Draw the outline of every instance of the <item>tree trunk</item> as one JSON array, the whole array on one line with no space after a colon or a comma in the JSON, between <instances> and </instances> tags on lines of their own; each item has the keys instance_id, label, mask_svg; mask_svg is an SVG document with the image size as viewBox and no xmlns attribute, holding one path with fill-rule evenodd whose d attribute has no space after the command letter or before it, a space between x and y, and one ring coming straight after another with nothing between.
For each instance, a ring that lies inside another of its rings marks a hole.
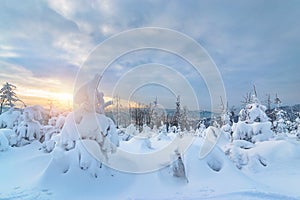
<instances>
[{"instance_id":1,"label":"tree trunk","mask_svg":"<svg viewBox=\"0 0 300 200\"><path fill-rule=\"evenodd\" d=\"M3 104L4 103L1 103L0 110L0 116L2 114Z\"/></svg>"}]
</instances>

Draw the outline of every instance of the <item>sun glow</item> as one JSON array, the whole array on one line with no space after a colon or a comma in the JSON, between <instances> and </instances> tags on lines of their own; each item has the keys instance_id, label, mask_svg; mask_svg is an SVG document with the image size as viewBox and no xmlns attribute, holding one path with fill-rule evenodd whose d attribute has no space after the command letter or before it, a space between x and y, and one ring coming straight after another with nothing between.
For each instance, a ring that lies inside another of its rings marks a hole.
<instances>
[{"instance_id":1,"label":"sun glow","mask_svg":"<svg viewBox=\"0 0 300 200\"><path fill-rule=\"evenodd\" d=\"M73 94L70 92L63 92L59 91L57 92L38 89L19 88L17 92L17 94L21 100L22 99L25 103L27 105L37 105L48 106L51 104L62 109L70 109L72 106L73 98Z\"/></svg>"},{"instance_id":2,"label":"sun glow","mask_svg":"<svg viewBox=\"0 0 300 200\"><path fill-rule=\"evenodd\" d=\"M61 102L67 102L71 103L73 99L73 95L69 93L56 93L53 95L54 99L55 99Z\"/></svg>"}]
</instances>

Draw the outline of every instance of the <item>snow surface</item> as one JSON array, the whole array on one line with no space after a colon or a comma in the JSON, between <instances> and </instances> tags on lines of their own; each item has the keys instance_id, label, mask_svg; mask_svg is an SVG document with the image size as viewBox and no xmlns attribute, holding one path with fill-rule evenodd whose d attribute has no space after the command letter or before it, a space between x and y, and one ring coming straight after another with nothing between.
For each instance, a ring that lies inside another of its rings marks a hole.
<instances>
[{"instance_id":1,"label":"snow surface","mask_svg":"<svg viewBox=\"0 0 300 200\"><path fill-rule=\"evenodd\" d=\"M117 135L117 131L112 120L100 113L94 114L80 112L80 117L77 121L73 111L67 115L52 116L45 125L40 125L40 121L44 120L42 110L35 106L27 110L21 115L17 112L9 111L0 115L2 129L0 129L0 199L24 199L28 200L35 199L114 199L128 200L137 199L144 200L163 199L167 200L192 199L214 199L218 200L229 199L252 199L256 200L267 199L300 199L300 142L296 135L289 133L282 137L275 136L270 129L270 123L264 120L256 121L258 115L260 119L264 117L261 113L264 107L248 107L248 113L254 113L255 120L240 121L232 126L233 138L227 125L220 128L212 127L206 128L201 125L197 131L181 131L173 127L174 130L168 133L162 129L151 130L147 125L140 134L132 124L124 130L124 135ZM110 168L102 163L115 167ZM126 140L121 139L126 135Z\"/></svg>"},{"instance_id":2,"label":"snow surface","mask_svg":"<svg viewBox=\"0 0 300 200\"><path fill-rule=\"evenodd\" d=\"M71 162L68 171L64 173L58 168L64 168L64 162L68 157L64 151L59 152L45 153L41 150L41 144L37 141L25 146L10 149L0 154L0 199L300 199L299 183L300 173L300 142L294 139L256 143L254 147L237 141L237 146L250 146L247 150L248 155L260 155L266 159L267 167L256 168L251 165L239 170L218 146L204 159L199 159L199 152L203 142L203 138L197 138L191 146L183 156L188 181L172 176L171 166L154 172L142 174L134 174L116 171L103 165L98 172L98 178L93 178L90 173L79 168L77 162ZM134 149L143 153L147 152L145 148ZM68 153L75 153L74 150Z\"/></svg>"}]
</instances>

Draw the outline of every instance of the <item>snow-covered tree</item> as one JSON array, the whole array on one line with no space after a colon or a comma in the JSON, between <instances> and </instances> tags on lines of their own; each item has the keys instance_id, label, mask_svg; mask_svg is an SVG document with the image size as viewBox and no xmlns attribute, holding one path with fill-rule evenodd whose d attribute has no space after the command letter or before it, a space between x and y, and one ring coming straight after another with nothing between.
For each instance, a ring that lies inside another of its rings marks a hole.
<instances>
[{"instance_id":1,"label":"snow-covered tree","mask_svg":"<svg viewBox=\"0 0 300 200\"><path fill-rule=\"evenodd\" d=\"M182 130L189 130L190 126L189 128L188 114L188 110L187 106L183 106L183 107L180 117L180 126Z\"/></svg>"},{"instance_id":2,"label":"snow-covered tree","mask_svg":"<svg viewBox=\"0 0 300 200\"><path fill-rule=\"evenodd\" d=\"M162 124L160 128L159 126L159 133L157 137L157 140L171 140L171 139L168 135L167 129L167 125L165 124L163 124L163 126Z\"/></svg>"},{"instance_id":3,"label":"snow-covered tree","mask_svg":"<svg viewBox=\"0 0 300 200\"><path fill-rule=\"evenodd\" d=\"M0 114L2 113L4 105L5 106L14 107L16 102L19 101L23 103L25 105L17 96L15 92L16 86L7 82L6 82L0 90Z\"/></svg>"},{"instance_id":4,"label":"snow-covered tree","mask_svg":"<svg viewBox=\"0 0 300 200\"><path fill-rule=\"evenodd\" d=\"M172 165L171 167L172 167L173 176L176 177L185 179L188 183L187 175L186 177L186 172L182 157L182 156L177 149L176 151L175 149L175 160Z\"/></svg>"},{"instance_id":5,"label":"snow-covered tree","mask_svg":"<svg viewBox=\"0 0 300 200\"><path fill-rule=\"evenodd\" d=\"M222 125L221 127L222 131L229 133L231 133L231 128L232 124L231 119L231 113L229 112L224 112L221 117Z\"/></svg>"},{"instance_id":6,"label":"snow-covered tree","mask_svg":"<svg viewBox=\"0 0 300 200\"><path fill-rule=\"evenodd\" d=\"M17 132L17 138L18 142L17 144L18 146L22 146L28 144L34 140L40 140L41 136L41 124L37 121L34 118L34 113L29 110L25 110L23 114L23 121L18 125Z\"/></svg>"},{"instance_id":7,"label":"snow-covered tree","mask_svg":"<svg viewBox=\"0 0 300 200\"><path fill-rule=\"evenodd\" d=\"M291 132L294 133L298 138L299 140L300 138L300 112L299 112L296 114L297 116L293 123L294 130Z\"/></svg>"},{"instance_id":8,"label":"snow-covered tree","mask_svg":"<svg viewBox=\"0 0 300 200\"><path fill-rule=\"evenodd\" d=\"M94 177L98 177L98 171L100 168L101 162L108 162L110 154L115 153L116 149L119 145L119 139L114 122L103 113L106 106L110 105L110 102L104 102L103 93L98 91L97 86L102 76L96 75L93 80L89 81L80 88L78 90L74 98L74 102L79 105L79 108L68 114L66 118L62 129L59 134L52 136L46 145L46 149L54 147L53 151L55 156L58 151L58 157L54 159L54 163L62 157L66 155L70 156L68 160L74 160L71 162L78 162L79 167L84 170L88 170ZM69 169L70 163L66 163L62 169L64 174Z\"/></svg>"},{"instance_id":9,"label":"snow-covered tree","mask_svg":"<svg viewBox=\"0 0 300 200\"><path fill-rule=\"evenodd\" d=\"M161 114L162 114L160 109L159 108L157 97L156 96L155 102L154 100L153 104L150 104L150 119L151 123L150 121L151 128L158 127L161 125Z\"/></svg>"},{"instance_id":10,"label":"snow-covered tree","mask_svg":"<svg viewBox=\"0 0 300 200\"><path fill-rule=\"evenodd\" d=\"M265 112L266 111L266 107L259 102L258 98L254 95L253 94L251 101L251 103L247 104L240 112L239 117L240 115L239 121L235 124L233 126L233 139L236 140L245 140L253 142L268 140L273 134L271 130L271 122L269 121L267 116Z\"/></svg>"},{"instance_id":11,"label":"snow-covered tree","mask_svg":"<svg viewBox=\"0 0 300 200\"><path fill-rule=\"evenodd\" d=\"M181 109L180 96L177 97L176 105L176 109L174 114L173 117L171 124L172 126L176 126L176 127L180 126L180 123Z\"/></svg>"},{"instance_id":12,"label":"snow-covered tree","mask_svg":"<svg viewBox=\"0 0 300 200\"><path fill-rule=\"evenodd\" d=\"M0 128L5 128L14 129L19 123L20 118L21 114L21 112L12 108L9 109L9 110L5 112L0 115Z\"/></svg>"},{"instance_id":13,"label":"snow-covered tree","mask_svg":"<svg viewBox=\"0 0 300 200\"><path fill-rule=\"evenodd\" d=\"M273 122L273 129L276 134L284 134L288 133L288 127L287 123L288 123L287 115L286 111L279 109L275 108L274 112L276 117L274 121Z\"/></svg>"},{"instance_id":14,"label":"snow-covered tree","mask_svg":"<svg viewBox=\"0 0 300 200\"><path fill-rule=\"evenodd\" d=\"M222 113L220 119L221 127L222 131L229 133L231 133L231 132L232 120L231 122L233 115L232 117L232 112L229 112L228 107L228 101L225 105L222 98L223 97L220 97L221 103L221 107Z\"/></svg>"},{"instance_id":15,"label":"snow-covered tree","mask_svg":"<svg viewBox=\"0 0 300 200\"><path fill-rule=\"evenodd\" d=\"M206 126L205 125L205 121L200 121L197 126L196 133L195 131L195 136L204 137L205 135Z\"/></svg>"}]
</instances>

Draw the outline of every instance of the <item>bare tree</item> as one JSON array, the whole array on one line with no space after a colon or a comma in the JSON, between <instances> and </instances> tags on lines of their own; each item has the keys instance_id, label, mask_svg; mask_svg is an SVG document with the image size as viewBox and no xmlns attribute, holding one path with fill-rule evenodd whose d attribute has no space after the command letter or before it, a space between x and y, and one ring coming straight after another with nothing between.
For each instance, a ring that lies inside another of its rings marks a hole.
<instances>
[{"instance_id":1,"label":"bare tree","mask_svg":"<svg viewBox=\"0 0 300 200\"><path fill-rule=\"evenodd\" d=\"M176 110L173 116L172 125L178 127L180 119L180 114L181 116L180 109L180 96L177 97L176 106Z\"/></svg>"},{"instance_id":2,"label":"bare tree","mask_svg":"<svg viewBox=\"0 0 300 200\"><path fill-rule=\"evenodd\" d=\"M243 100L241 102L243 106L243 107L248 104L252 102L251 101L252 97L251 99L252 95L251 92L247 92L246 95L243 96Z\"/></svg>"},{"instance_id":3,"label":"bare tree","mask_svg":"<svg viewBox=\"0 0 300 200\"><path fill-rule=\"evenodd\" d=\"M274 104L276 105L276 109L279 109L281 102L281 101L278 96L276 92L276 98L275 96Z\"/></svg>"},{"instance_id":4,"label":"bare tree","mask_svg":"<svg viewBox=\"0 0 300 200\"><path fill-rule=\"evenodd\" d=\"M257 97L257 94L256 87L257 86L253 85L253 89L255 97Z\"/></svg>"},{"instance_id":5,"label":"bare tree","mask_svg":"<svg viewBox=\"0 0 300 200\"><path fill-rule=\"evenodd\" d=\"M267 101L266 99L267 103L266 101L267 105L267 110L271 110L271 105L272 101L271 103L271 98L270 94L267 94Z\"/></svg>"}]
</instances>

